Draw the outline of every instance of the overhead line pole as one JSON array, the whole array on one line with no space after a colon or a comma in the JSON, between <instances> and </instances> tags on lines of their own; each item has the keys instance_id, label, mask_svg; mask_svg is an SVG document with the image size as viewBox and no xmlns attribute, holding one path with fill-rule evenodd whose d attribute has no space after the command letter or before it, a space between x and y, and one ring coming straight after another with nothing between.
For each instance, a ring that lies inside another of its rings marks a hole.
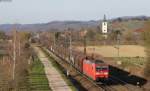
<instances>
[{"instance_id":1,"label":"overhead line pole","mask_svg":"<svg viewBox=\"0 0 150 91\"><path fill-rule=\"evenodd\" d=\"M15 78L15 74L16 62L16 30L14 30L14 34L13 35L14 39L13 44L13 62L14 60L13 67L13 81Z\"/></svg>"},{"instance_id":2,"label":"overhead line pole","mask_svg":"<svg viewBox=\"0 0 150 91\"><path fill-rule=\"evenodd\" d=\"M69 40L69 56L70 66L68 70L67 71L67 75L68 77L71 70L72 65L71 65L73 60L72 57L72 40L71 31L70 29ZM69 29L68 30L69 32Z\"/></svg>"},{"instance_id":3,"label":"overhead line pole","mask_svg":"<svg viewBox=\"0 0 150 91\"><path fill-rule=\"evenodd\" d=\"M84 55L88 54L87 53L87 37L86 39L87 35L86 37L87 30L84 30L84 40L83 38L84 42Z\"/></svg>"},{"instance_id":4,"label":"overhead line pole","mask_svg":"<svg viewBox=\"0 0 150 91\"><path fill-rule=\"evenodd\" d=\"M54 31L53 36L53 43L51 49L54 53L55 50L53 49L55 49L56 43L56 33Z\"/></svg>"},{"instance_id":5,"label":"overhead line pole","mask_svg":"<svg viewBox=\"0 0 150 91\"><path fill-rule=\"evenodd\" d=\"M21 54L21 46L20 35L19 36L19 57Z\"/></svg>"},{"instance_id":6,"label":"overhead line pole","mask_svg":"<svg viewBox=\"0 0 150 91\"><path fill-rule=\"evenodd\" d=\"M70 59L71 61L72 53L72 40L71 33L71 29L70 31L70 38L69 39L70 43L69 41L70 47L69 51L70 55Z\"/></svg>"},{"instance_id":7,"label":"overhead line pole","mask_svg":"<svg viewBox=\"0 0 150 91\"><path fill-rule=\"evenodd\" d=\"M56 44L56 33L54 31L54 47Z\"/></svg>"}]
</instances>

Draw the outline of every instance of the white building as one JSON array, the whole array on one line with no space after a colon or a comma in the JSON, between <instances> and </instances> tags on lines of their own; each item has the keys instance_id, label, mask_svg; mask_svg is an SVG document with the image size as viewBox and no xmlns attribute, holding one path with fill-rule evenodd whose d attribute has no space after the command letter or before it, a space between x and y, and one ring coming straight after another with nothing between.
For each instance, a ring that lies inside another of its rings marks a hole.
<instances>
[{"instance_id":1,"label":"white building","mask_svg":"<svg viewBox=\"0 0 150 91\"><path fill-rule=\"evenodd\" d=\"M104 14L104 19L102 23L102 32L103 34L107 34L108 30L107 32L108 28L108 24L106 18L106 16Z\"/></svg>"}]
</instances>

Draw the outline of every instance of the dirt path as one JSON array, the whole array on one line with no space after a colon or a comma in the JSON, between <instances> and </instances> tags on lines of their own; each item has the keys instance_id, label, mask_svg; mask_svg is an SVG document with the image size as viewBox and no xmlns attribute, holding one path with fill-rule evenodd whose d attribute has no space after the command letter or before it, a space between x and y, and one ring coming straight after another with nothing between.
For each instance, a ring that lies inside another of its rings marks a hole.
<instances>
[{"instance_id":1,"label":"dirt path","mask_svg":"<svg viewBox=\"0 0 150 91\"><path fill-rule=\"evenodd\" d=\"M51 63L43 52L39 47L34 47L34 48L37 53L39 58L43 64L45 68L45 73L48 79L50 88L53 90L51 91L73 91L71 89L64 80L61 76L61 74L56 70L57 69L53 67Z\"/></svg>"}]
</instances>

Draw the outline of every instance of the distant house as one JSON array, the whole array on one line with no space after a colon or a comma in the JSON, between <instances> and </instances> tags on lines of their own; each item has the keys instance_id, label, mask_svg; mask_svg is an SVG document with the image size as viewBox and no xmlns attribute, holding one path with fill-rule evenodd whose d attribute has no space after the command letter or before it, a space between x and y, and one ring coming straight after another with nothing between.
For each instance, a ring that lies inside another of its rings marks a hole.
<instances>
[{"instance_id":1,"label":"distant house","mask_svg":"<svg viewBox=\"0 0 150 91\"><path fill-rule=\"evenodd\" d=\"M136 33L140 33L144 32L144 29L142 28L140 28L133 31Z\"/></svg>"}]
</instances>

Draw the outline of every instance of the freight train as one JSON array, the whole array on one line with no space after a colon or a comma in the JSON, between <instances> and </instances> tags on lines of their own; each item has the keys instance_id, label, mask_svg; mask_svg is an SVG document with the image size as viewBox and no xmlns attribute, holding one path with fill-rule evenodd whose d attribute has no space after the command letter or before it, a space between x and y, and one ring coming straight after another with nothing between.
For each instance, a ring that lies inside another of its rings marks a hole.
<instances>
[{"instance_id":1,"label":"freight train","mask_svg":"<svg viewBox=\"0 0 150 91\"><path fill-rule=\"evenodd\" d=\"M102 79L105 80L109 78L109 68L108 64L107 64L100 60L95 59L86 55L84 55L84 53L77 51L73 50L71 51L72 53L70 56L69 49L67 48L59 48L61 47L57 48L59 47L52 48L51 46L50 50L54 53L59 57L60 57L65 60L69 63L73 65L74 67L75 68L83 74L90 78L94 81L98 81ZM71 59L70 57L71 55Z\"/></svg>"}]
</instances>

